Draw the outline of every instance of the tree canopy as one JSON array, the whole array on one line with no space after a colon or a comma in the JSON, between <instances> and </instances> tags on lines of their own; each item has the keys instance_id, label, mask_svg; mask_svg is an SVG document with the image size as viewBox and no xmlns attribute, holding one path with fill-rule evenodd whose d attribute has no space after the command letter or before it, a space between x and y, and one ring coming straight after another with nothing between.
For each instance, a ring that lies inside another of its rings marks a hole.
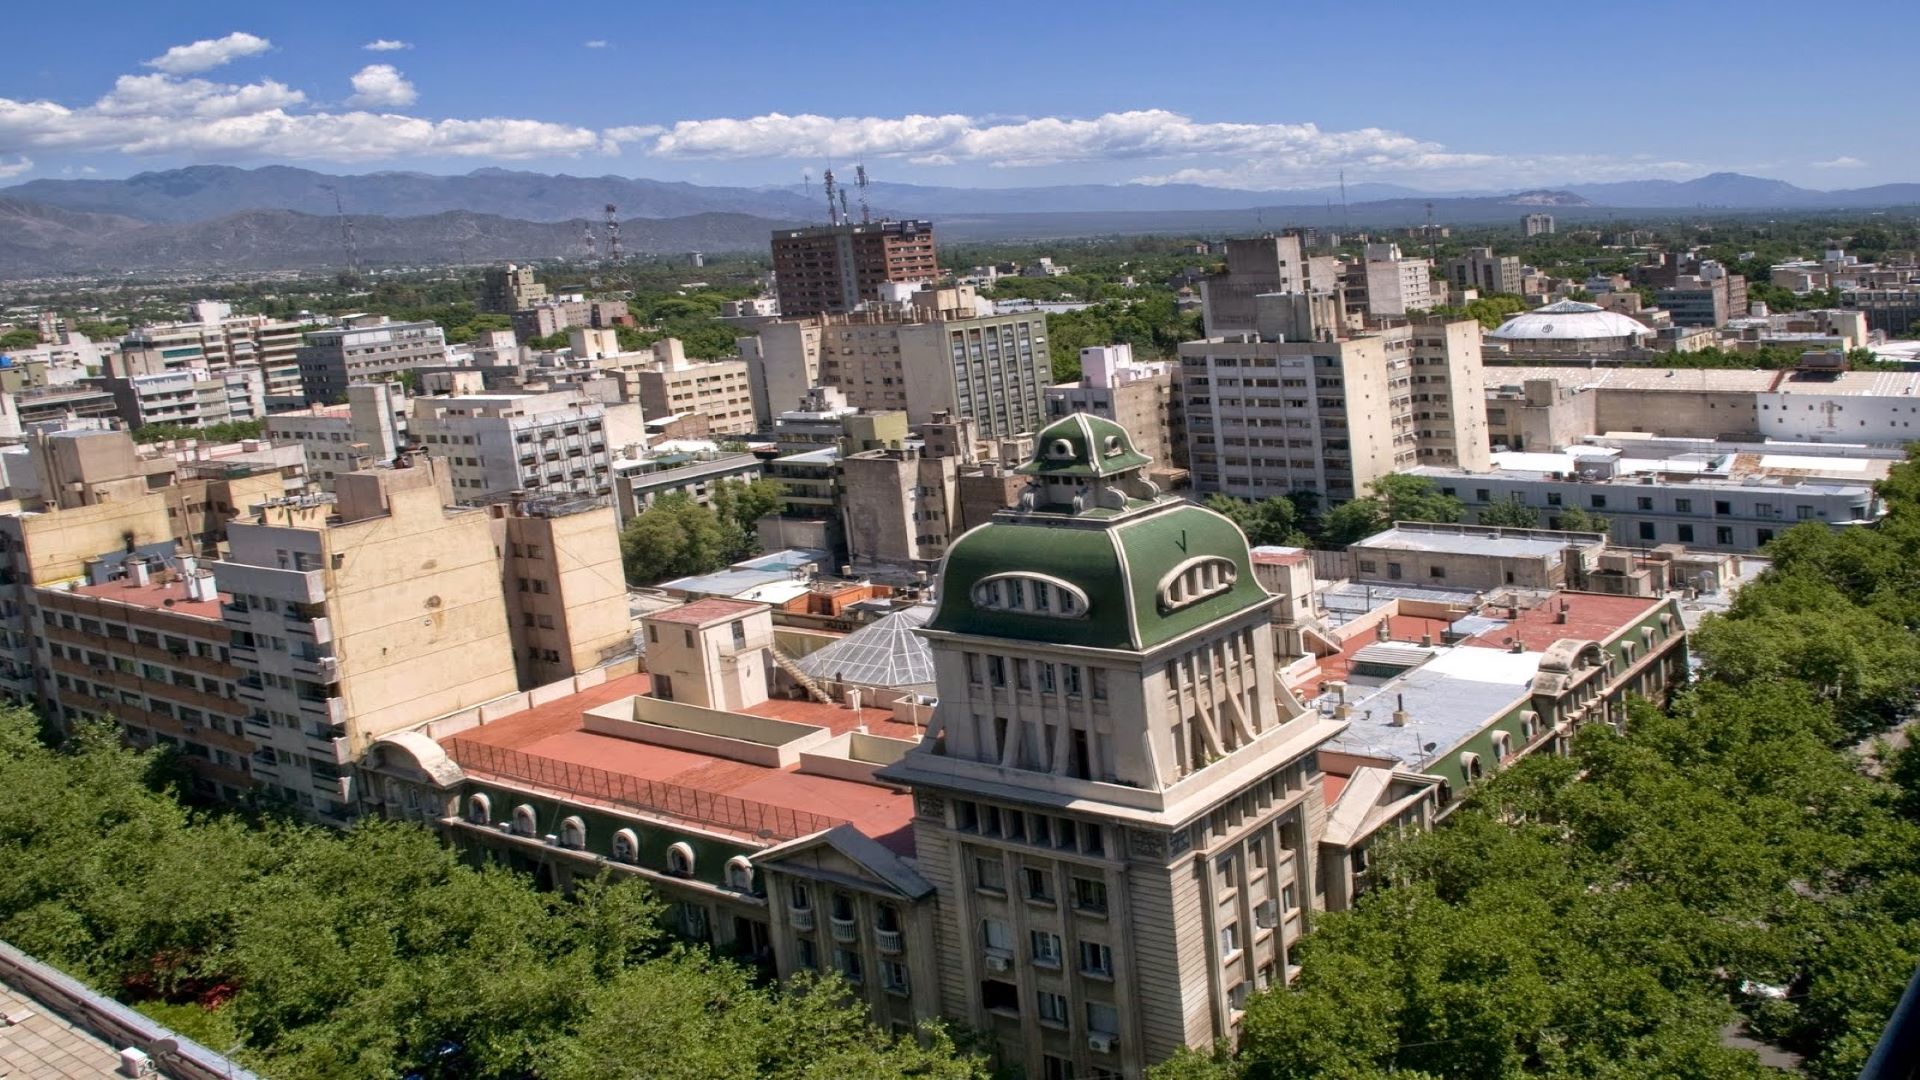
<instances>
[{"instance_id":1,"label":"tree canopy","mask_svg":"<svg viewBox=\"0 0 1920 1080\"><path fill-rule=\"evenodd\" d=\"M683 492L666 493L627 523L620 538L625 573L629 584L650 585L674 578L712 572L751 555L760 548L755 523L761 516L778 511L784 497L778 481L760 479L751 481L722 480L710 489L711 507L701 505Z\"/></svg>"},{"instance_id":2,"label":"tree canopy","mask_svg":"<svg viewBox=\"0 0 1920 1080\"><path fill-rule=\"evenodd\" d=\"M149 443L182 439L202 439L218 443L225 443L260 438L266 425L262 419L228 421L197 427L173 423L159 423L144 425L134 430L131 437L137 443Z\"/></svg>"},{"instance_id":3,"label":"tree canopy","mask_svg":"<svg viewBox=\"0 0 1920 1080\"><path fill-rule=\"evenodd\" d=\"M1516 495L1503 502L1494 503L1478 511L1477 519L1479 524L1485 525L1529 529L1538 527L1540 516L1538 510L1527 505Z\"/></svg>"},{"instance_id":4,"label":"tree canopy","mask_svg":"<svg viewBox=\"0 0 1920 1080\"><path fill-rule=\"evenodd\" d=\"M1336 507L1322 518L1322 543L1334 546L1344 546L1390 528L1395 521L1458 522L1464 514L1464 505L1455 497L1443 494L1425 477L1391 473L1369 484L1369 494Z\"/></svg>"},{"instance_id":5,"label":"tree canopy","mask_svg":"<svg viewBox=\"0 0 1920 1080\"><path fill-rule=\"evenodd\" d=\"M1862 740L1909 717L1920 681L1920 464L1906 463L1881 485L1891 512L1878 528L1835 531L1816 523L1793 528L1770 549L1775 564L1696 634L1703 676L1666 707L1636 701L1624 733L1596 723L1581 730L1568 757L1534 756L1496 773L1438 830L1380 844L1370 874L1377 884L1348 912L1325 915L1296 952L1301 973L1290 988L1252 996L1238 1048L1182 1055L1152 1071L1155 1080L1289 1080L1312 1077L1698 1077L1722 1080L1779 1075L1722 1036L1729 1024L1804 1059L1804 1073L1821 1080L1856 1076L1920 958L1920 749L1858 751Z\"/></svg>"},{"instance_id":6,"label":"tree canopy","mask_svg":"<svg viewBox=\"0 0 1920 1080\"><path fill-rule=\"evenodd\" d=\"M1231 518L1244 531L1251 545L1305 546L1310 540L1301 525L1299 508L1293 500L1280 496L1258 501L1249 501L1214 493L1203 504L1209 509Z\"/></svg>"},{"instance_id":7,"label":"tree canopy","mask_svg":"<svg viewBox=\"0 0 1920 1080\"><path fill-rule=\"evenodd\" d=\"M985 1080L980 1062L932 1028L925 1045L880 1033L834 981L761 986L749 971L695 947L671 944L657 924L658 901L635 879L591 881L567 895L536 890L528 878L495 866L471 867L432 833L415 824L367 822L345 832L192 812L174 799L166 757L121 748L110 727L86 727L60 752L41 744L35 717L21 709L0 712L0 937L218 1050L228 1049L266 1075L287 1080L375 1080L437 1061L439 1076L585 1078L843 1078Z\"/></svg>"}]
</instances>

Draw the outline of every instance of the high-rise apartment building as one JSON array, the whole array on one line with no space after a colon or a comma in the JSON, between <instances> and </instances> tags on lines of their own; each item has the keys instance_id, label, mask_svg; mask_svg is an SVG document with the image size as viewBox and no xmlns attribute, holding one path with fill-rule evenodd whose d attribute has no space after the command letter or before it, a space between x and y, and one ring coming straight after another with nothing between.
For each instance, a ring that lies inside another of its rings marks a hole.
<instances>
[{"instance_id":1,"label":"high-rise apartment building","mask_svg":"<svg viewBox=\"0 0 1920 1080\"><path fill-rule=\"evenodd\" d=\"M677 416L703 417L707 432L716 435L747 434L757 429L752 381L745 361L733 359L705 361L686 358L680 340L669 337L653 344L653 362L624 372L634 386L641 411L654 420Z\"/></svg>"},{"instance_id":2,"label":"high-rise apartment building","mask_svg":"<svg viewBox=\"0 0 1920 1080\"><path fill-rule=\"evenodd\" d=\"M1522 225L1524 234L1529 237L1554 234L1556 230L1554 217L1549 214L1537 212L1525 215L1522 219Z\"/></svg>"},{"instance_id":3,"label":"high-rise apartment building","mask_svg":"<svg viewBox=\"0 0 1920 1080\"><path fill-rule=\"evenodd\" d=\"M1480 247L1467 250L1466 254L1452 261L1449 268L1453 284L1460 289L1475 289L1485 294L1497 293L1520 294L1522 290L1522 264L1518 256L1497 256L1491 247Z\"/></svg>"},{"instance_id":4,"label":"high-rise apartment building","mask_svg":"<svg viewBox=\"0 0 1920 1080\"><path fill-rule=\"evenodd\" d=\"M935 281L939 276L932 222L921 220L892 220L868 223L848 223L777 231L772 234L772 255L779 308L783 317L792 318L822 313L851 311L862 302L878 298L881 284Z\"/></svg>"},{"instance_id":5,"label":"high-rise apartment building","mask_svg":"<svg viewBox=\"0 0 1920 1080\"><path fill-rule=\"evenodd\" d=\"M1363 260L1349 265L1347 272L1347 305L1350 312L1372 318L1398 318L1413 312L1427 310L1433 306L1429 276L1429 266L1425 259L1404 257L1398 245L1389 243L1370 243L1365 246Z\"/></svg>"},{"instance_id":6,"label":"high-rise apartment building","mask_svg":"<svg viewBox=\"0 0 1920 1080\"><path fill-rule=\"evenodd\" d=\"M1146 483L1147 462L1117 425L1081 414L1042 430L1021 502L956 542L947 557L937 607L923 631L932 649L939 701L926 737L879 775L914 791L914 868L939 896L933 919L942 1013L993 1038L1001 1059L1033 1076L1138 1075L1177 1050L1234 1038L1249 994L1289 979L1294 945L1324 902L1315 871L1327 816L1315 752L1346 725L1302 708L1276 681L1272 610L1279 600L1257 584L1245 538L1229 521Z\"/></svg>"},{"instance_id":7,"label":"high-rise apartment building","mask_svg":"<svg viewBox=\"0 0 1920 1080\"><path fill-rule=\"evenodd\" d=\"M405 442L410 402L391 382L350 384L344 405L318 405L305 409L272 414L265 419L265 433L270 441L301 447L308 477L319 491L332 492L336 475L393 461Z\"/></svg>"},{"instance_id":8,"label":"high-rise apartment building","mask_svg":"<svg viewBox=\"0 0 1920 1080\"><path fill-rule=\"evenodd\" d=\"M1262 297L1260 331L1182 344L1179 349L1192 478L1196 490L1256 499L1302 491L1318 493L1328 507L1362 496L1373 479L1422 464L1484 469L1488 448L1478 324L1471 321L1404 323L1337 338L1330 328L1332 300L1296 294Z\"/></svg>"},{"instance_id":9,"label":"high-rise apartment building","mask_svg":"<svg viewBox=\"0 0 1920 1080\"><path fill-rule=\"evenodd\" d=\"M342 767L379 735L517 691L519 684L490 515L485 508L456 508L445 463L422 456L395 467L337 476L335 497L303 497L263 502L249 519L228 525L229 555L213 565L236 664L248 670L236 690L249 715L261 717L252 774L273 792L323 819L346 820L353 801Z\"/></svg>"},{"instance_id":10,"label":"high-rise apartment building","mask_svg":"<svg viewBox=\"0 0 1920 1080\"><path fill-rule=\"evenodd\" d=\"M1225 243L1225 271L1208 276L1202 283L1205 325L1204 330L1208 337L1254 329L1255 298L1262 294L1310 291L1309 270L1299 236L1271 236L1229 239Z\"/></svg>"},{"instance_id":11,"label":"high-rise apartment building","mask_svg":"<svg viewBox=\"0 0 1920 1080\"><path fill-rule=\"evenodd\" d=\"M118 357L108 356L107 374L122 376L201 368L217 376L236 369L257 369L267 409L297 407L305 402L298 353L302 343L303 324L261 316L232 316L226 304L203 302L195 306L196 321L135 327L121 342Z\"/></svg>"},{"instance_id":12,"label":"high-rise apartment building","mask_svg":"<svg viewBox=\"0 0 1920 1080\"><path fill-rule=\"evenodd\" d=\"M491 507L500 559L501 585L522 689L544 686L588 670L634 651L633 635L614 508L604 499L543 497L498 503Z\"/></svg>"},{"instance_id":13,"label":"high-rise apartment building","mask_svg":"<svg viewBox=\"0 0 1920 1080\"><path fill-rule=\"evenodd\" d=\"M1133 434L1136 449L1155 461L1161 471L1184 467L1186 448L1175 427L1184 429L1183 419L1176 405L1178 363L1163 361L1134 361L1130 344L1088 347L1080 350L1081 379L1053 385L1044 390L1050 421L1081 411L1116 422Z\"/></svg>"},{"instance_id":14,"label":"high-rise apartment building","mask_svg":"<svg viewBox=\"0 0 1920 1080\"><path fill-rule=\"evenodd\" d=\"M549 298L548 288L536 280L532 266L509 265L490 268L484 273L482 292L478 308L481 312L497 314L510 314L536 306Z\"/></svg>"},{"instance_id":15,"label":"high-rise apartment building","mask_svg":"<svg viewBox=\"0 0 1920 1080\"><path fill-rule=\"evenodd\" d=\"M358 382L387 380L414 368L441 366L446 362L446 345L442 328L431 322L394 322L383 316L354 316L343 321L341 326L309 332L296 357L306 401L327 405L345 400L348 386Z\"/></svg>"}]
</instances>

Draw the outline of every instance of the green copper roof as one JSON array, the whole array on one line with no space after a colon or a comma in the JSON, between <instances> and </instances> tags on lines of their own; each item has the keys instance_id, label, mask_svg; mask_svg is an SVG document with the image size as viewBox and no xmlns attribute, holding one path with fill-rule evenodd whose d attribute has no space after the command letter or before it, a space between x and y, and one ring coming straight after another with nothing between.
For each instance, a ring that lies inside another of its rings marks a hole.
<instances>
[{"instance_id":1,"label":"green copper roof","mask_svg":"<svg viewBox=\"0 0 1920 1080\"><path fill-rule=\"evenodd\" d=\"M1148 650L1218 620L1268 602L1272 598L1256 582L1245 537L1229 519L1198 506L1170 499L1161 507L1094 524L1083 519L997 519L964 535L950 548L942 574L937 610L928 625L932 630L1121 650ZM973 588L984 579L1002 574L1036 575L1070 584L1086 595L1087 611L1073 618L979 606ZM1232 586L1172 611L1162 610L1160 591L1169 574L1192 560L1211 556L1226 560L1235 572Z\"/></svg>"},{"instance_id":2,"label":"green copper roof","mask_svg":"<svg viewBox=\"0 0 1920 1080\"><path fill-rule=\"evenodd\" d=\"M1024 475L1065 478L1095 478L1106 477L1151 466L1152 459L1136 451L1126 428L1109 420L1084 413L1074 413L1047 426L1036 438L1033 460L1015 470Z\"/></svg>"}]
</instances>

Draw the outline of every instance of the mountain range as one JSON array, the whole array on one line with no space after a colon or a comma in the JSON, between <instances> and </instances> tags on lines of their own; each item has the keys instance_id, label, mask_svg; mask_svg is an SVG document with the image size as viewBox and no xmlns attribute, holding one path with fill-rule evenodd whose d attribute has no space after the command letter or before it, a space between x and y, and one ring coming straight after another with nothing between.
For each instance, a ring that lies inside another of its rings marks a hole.
<instances>
[{"instance_id":1,"label":"mountain range","mask_svg":"<svg viewBox=\"0 0 1920 1080\"><path fill-rule=\"evenodd\" d=\"M342 215L353 221L359 253L369 264L419 264L580 255L586 229L600 231L606 206L617 205L628 252L763 250L769 229L825 218L818 186L730 187L612 176L582 177L486 168L458 176L392 171L340 176L285 165L253 168L207 165L138 174L124 179L39 179L0 189L0 271L14 276L99 270L270 269L338 265L343 258ZM1291 190L1230 189L1188 184L1063 185L1007 188L965 188L877 182L863 192L876 215L936 217L945 236L974 240L1154 232L1225 232L1291 224L1410 225L1426 220L1464 225L1508 221L1539 207L1571 220L1606 218L1618 210L1677 212L1858 209L1920 204L1920 183L1822 191L1738 173L1717 173L1686 181L1646 180L1567 185L1529 190L1428 193L1397 185L1369 183Z\"/></svg>"}]
</instances>

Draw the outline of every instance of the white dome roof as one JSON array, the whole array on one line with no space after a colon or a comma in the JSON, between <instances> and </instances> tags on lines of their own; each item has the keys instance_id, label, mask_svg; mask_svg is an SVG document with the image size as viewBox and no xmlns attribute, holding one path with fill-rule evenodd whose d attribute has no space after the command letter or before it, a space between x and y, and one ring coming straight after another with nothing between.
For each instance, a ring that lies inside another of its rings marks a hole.
<instances>
[{"instance_id":1,"label":"white dome roof","mask_svg":"<svg viewBox=\"0 0 1920 1080\"><path fill-rule=\"evenodd\" d=\"M1654 333L1647 326L1629 317L1593 304L1569 300L1563 300L1513 317L1486 336L1499 340L1577 340L1623 338L1637 339Z\"/></svg>"}]
</instances>

